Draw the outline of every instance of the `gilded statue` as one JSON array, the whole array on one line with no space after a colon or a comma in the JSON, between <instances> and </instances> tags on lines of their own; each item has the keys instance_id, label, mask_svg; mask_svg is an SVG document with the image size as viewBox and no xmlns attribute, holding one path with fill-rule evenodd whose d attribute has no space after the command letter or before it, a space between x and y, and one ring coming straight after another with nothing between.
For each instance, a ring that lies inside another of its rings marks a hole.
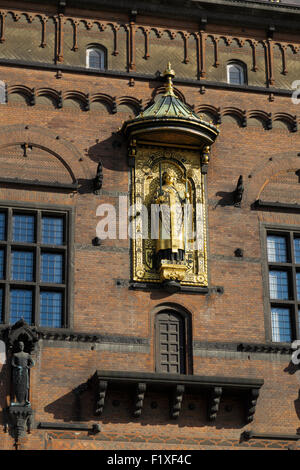
<instances>
[{"instance_id":1,"label":"gilded statue","mask_svg":"<svg viewBox=\"0 0 300 470\"><path fill-rule=\"evenodd\" d=\"M160 186L154 197L155 204L159 204L159 222L158 237L156 243L156 254L157 268L163 260L167 260L172 263L183 262L185 255L185 237L184 214L184 204L189 202L189 194L187 188L184 192L178 183L176 174L172 169L168 169L161 175L160 171Z\"/></svg>"}]
</instances>

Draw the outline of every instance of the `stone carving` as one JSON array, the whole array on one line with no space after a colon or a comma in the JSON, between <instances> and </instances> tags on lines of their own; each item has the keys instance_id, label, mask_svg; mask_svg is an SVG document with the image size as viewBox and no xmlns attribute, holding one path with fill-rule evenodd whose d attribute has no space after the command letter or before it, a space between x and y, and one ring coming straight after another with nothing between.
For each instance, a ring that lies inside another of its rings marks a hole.
<instances>
[{"instance_id":1,"label":"stone carving","mask_svg":"<svg viewBox=\"0 0 300 470\"><path fill-rule=\"evenodd\" d=\"M208 412L208 418L211 422L212 421L216 420L217 414L219 410L222 392L222 387L214 387L211 391L209 399Z\"/></svg>"},{"instance_id":2,"label":"stone carving","mask_svg":"<svg viewBox=\"0 0 300 470\"><path fill-rule=\"evenodd\" d=\"M183 385L176 385L171 396L171 402L170 417L173 419L178 419L181 410L184 392L185 392L185 386Z\"/></svg>"},{"instance_id":3,"label":"stone carving","mask_svg":"<svg viewBox=\"0 0 300 470\"><path fill-rule=\"evenodd\" d=\"M133 415L136 419L137 418L141 416L143 407L146 388L147 387L145 383L138 383L136 387L135 398L134 408Z\"/></svg>"},{"instance_id":4,"label":"stone carving","mask_svg":"<svg viewBox=\"0 0 300 470\"><path fill-rule=\"evenodd\" d=\"M16 399L17 400L10 405L12 406L16 404L21 405L30 405L29 398L29 369L34 365L34 361L29 353L24 352L24 344L21 340L18 345L20 350L19 352L13 354L11 363L12 367L12 377L13 393Z\"/></svg>"},{"instance_id":5,"label":"stone carving","mask_svg":"<svg viewBox=\"0 0 300 470\"><path fill-rule=\"evenodd\" d=\"M240 207L243 195L244 189L243 181L243 177L241 174L238 180L237 186L234 192L234 203L235 207Z\"/></svg>"},{"instance_id":6,"label":"stone carving","mask_svg":"<svg viewBox=\"0 0 300 470\"><path fill-rule=\"evenodd\" d=\"M94 194L99 195L100 191L102 187L103 177L103 165L101 161L98 163L96 175L94 179Z\"/></svg>"},{"instance_id":7,"label":"stone carving","mask_svg":"<svg viewBox=\"0 0 300 470\"><path fill-rule=\"evenodd\" d=\"M24 347L25 350L30 353L35 350L38 342L38 336L36 328L28 325L22 317L20 320L16 322L13 326L8 327L3 333L3 337L5 342L6 342L7 346L10 351L14 351L19 341L23 342L25 346Z\"/></svg>"},{"instance_id":8,"label":"stone carving","mask_svg":"<svg viewBox=\"0 0 300 470\"><path fill-rule=\"evenodd\" d=\"M257 401L259 396L259 389L251 389L248 393L248 397L246 409L246 419L247 423L251 423L253 421L256 408Z\"/></svg>"},{"instance_id":9,"label":"stone carving","mask_svg":"<svg viewBox=\"0 0 300 470\"><path fill-rule=\"evenodd\" d=\"M34 413L29 400L30 378L29 369L34 366L34 361L31 355L36 349L38 342L38 335L35 327L29 326L22 317L21 319L14 324L3 331L3 338L6 344L9 361L11 368L11 391L10 395L11 401L10 405L4 410L4 419L5 429L10 431L15 440L15 447L18 448L19 442L19 438L24 436L32 428L34 419Z\"/></svg>"}]
</instances>

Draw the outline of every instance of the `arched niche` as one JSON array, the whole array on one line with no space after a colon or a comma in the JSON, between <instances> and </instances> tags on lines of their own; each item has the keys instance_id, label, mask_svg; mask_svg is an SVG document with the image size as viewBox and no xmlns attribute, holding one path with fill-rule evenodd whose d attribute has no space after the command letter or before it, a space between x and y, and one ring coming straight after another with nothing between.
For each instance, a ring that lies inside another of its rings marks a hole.
<instances>
[{"instance_id":1,"label":"arched niche","mask_svg":"<svg viewBox=\"0 0 300 470\"><path fill-rule=\"evenodd\" d=\"M192 341L192 325L190 312L185 308L178 304L169 302L159 305L153 310L154 342L155 364L155 371L159 373L193 374Z\"/></svg>"},{"instance_id":2,"label":"arched niche","mask_svg":"<svg viewBox=\"0 0 300 470\"><path fill-rule=\"evenodd\" d=\"M36 182L57 183L64 185L74 184L80 179L90 179L91 175L85 166L81 164L82 155L74 145L50 130L33 126L18 125L4 126L0 128L0 159L2 167L1 178L16 179L16 168L18 169L17 173L18 179Z\"/></svg>"},{"instance_id":3,"label":"arched niche","mask_svg":"<svg viewBox=\"0 0 300 470\"><path fill-rule=\"evenodd\" d=\"M300 173L299 169L295 168L291 168L291 169L280 171L276 173L270 177L266 179L262 187L259 195L259 199L266 201L285 203L294 204L299 204L300 196Z\"/></svg>"},{"instance_id":4,"label":"arched niche","mask_svg":"<svg viewBox=\"0 0 300 470\"><path fill-rule=\"evenodd\" d=\"M50 149L42 147L33 143L14 143L2 146L0 142L0 154L1 176L7 178L14 178L17 173L18 179L32 181L67 184L71 184L75 182L75 177L72 171L60 156Z\"/></svg>"}]
</instances>

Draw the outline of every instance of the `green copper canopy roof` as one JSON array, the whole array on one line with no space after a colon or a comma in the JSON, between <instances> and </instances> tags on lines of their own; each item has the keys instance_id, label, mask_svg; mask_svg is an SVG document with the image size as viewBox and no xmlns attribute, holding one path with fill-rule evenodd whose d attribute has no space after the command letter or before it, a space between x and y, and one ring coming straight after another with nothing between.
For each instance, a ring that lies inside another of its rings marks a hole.
<instances>
[{"instance_id":1,"label":"green copper canopy roof","mask_svg":"<svg viewBox=\"0 0 300 470\"><path fill-rule=\"evenodd\" d=\"M154 118L175 117L180 118L182 117L190 119L194 119L200 121L199 117L186 105L174 95L166 94L160 97L156 102L139 115L136 119L144 119L149 117Z\"/></svg>"},{"instance_id":2,"label":"green copper canopy roof","mask_svg":"<svg viewBox=\"0 0 300 470\"><path fill-rule=\"evenodd\" d=\"M166 87L166 92L158 98L156 102L139 115L136 119L144 119L149 117L153 118L153 117L157 118L172 117L194 119L198 121L202 120L192 110L192 109L177 98L173 90L173 85L171 79L175 74L171 68L169 62L167 70L164 73L168 80Z\"/></svg>"},{"instance_id":3,"label":"green copper canopy roof","mask_svg":"<svg viewBox=\"0 0 300 470\"><path fill-rule=\"evenodd\" d=\"M175 94L173 89L172 78L175 75L169 63L164 75L167 79L166 88L165 93L159 96L155 103L142 112L135 118L123 124L122 130L127 137L133 137L156 142L165 142L179 144L177 143L202 146L212 144L219 133L219 129L214 125L203 120L187 105L180 100Z\"/></svg>"}]
</instances>

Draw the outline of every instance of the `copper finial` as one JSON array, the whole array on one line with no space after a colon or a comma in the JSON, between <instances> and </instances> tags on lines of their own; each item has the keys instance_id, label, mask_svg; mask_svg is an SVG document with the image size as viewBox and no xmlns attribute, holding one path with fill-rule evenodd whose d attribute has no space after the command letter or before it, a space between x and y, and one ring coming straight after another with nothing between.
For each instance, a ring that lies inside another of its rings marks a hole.
<instances>
[{"instance_id":1,"label":"copper finial","mask_svg":"<svg viewBox=\"0 0 300 470\"><path fill-rule=\"evenodd\" d=\"M172 79L175 75L175 72L172 70L170 61L169 63L168 61L167 68L162 75L165 77L167 77L167 82L165 88L166 92L164 96L175 96L173 89L173 86Z\"/></svg>"}]
</instances>

